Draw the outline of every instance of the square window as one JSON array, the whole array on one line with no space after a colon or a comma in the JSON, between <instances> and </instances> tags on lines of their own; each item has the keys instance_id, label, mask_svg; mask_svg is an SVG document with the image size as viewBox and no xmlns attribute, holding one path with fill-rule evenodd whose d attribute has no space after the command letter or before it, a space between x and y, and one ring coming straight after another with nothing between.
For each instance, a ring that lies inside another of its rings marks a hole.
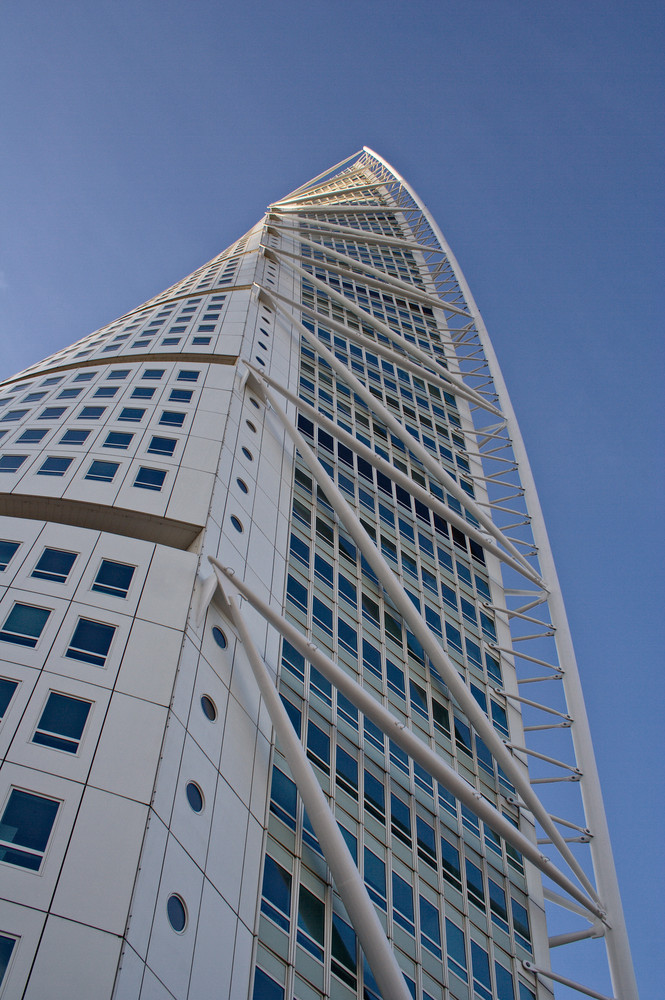
<instances>
[{"instance_id":1,"label":"square window","mask_svg":"<svg viewBox=\"0 0 665 1000\"><path fill-rule=\"evenodd\" d=\"M28 394L22 401L26 403L38 401L45 397L48 394L44 391L45 392L33 392Z\"/></svg>"},{"instance_id":2,"label":"square window","mask_svg":"<svg viewBox=\"0 0 665 1000\"><path fill-rule=\"evenodd\" d=\"M166 471L145 467L140 467L133 485L136 487L160 491L164 482L166 475Z\"/></svg>"},{"instance_id":3,"label":"square window","mask_svg":"<svg viewBox=\"0 0 665 1000\"><path fill-rule=\"evenodd\" d=\"M178 381L197 381L199 377L200 372L196 370L180 370L178 374Z\"/></svg>"},{"instance_id":4,"label":"square window","mask_svg":"<svg viewBox=\"0 0 665 1000\"><path fill-rule=\"evenodd\" d=\"M38 419L59 419L66 411L66 407L47 407L39 414Z\"/></svg>"},{"instance_id":5,"label":"square window","mask_svg":"<svg viewBox=\"0 0 665 1000\"><path fill-rule=\"evenodd\" d=\"M191 401L193 394L193 390L172 389L170 393L169 400L172 401L177 401L186 403Z\"/></svg>"},{"instance_id":6,"label":"square window","mask_svg":"<svg viewBox=\"0 0 665 1000\"><path fill-rule=\"evenodd\" d=\"M115 463L96 460L91 463L87 474L84 479L106 482L111 482L116 472L119 467L119 463Z\"/></svg>"},{"instance_id":7,"label":"square window","mask_svg":"<svg viewBox=\"0 0 665 1000\"><path fill-rule=\"evenodd\" d=\"M7 455L0 457L0 472L7 472L9 473L16 472L26 459L28 455Z\"/></svg>"},{"instance_id":8,"label":"square window","mask_svg":"<svg viewBox=\"0 0 665 1000\"><path fill-rule=\"evenodd\" d=\"M28 409L22 409L18 410L9 411L3 415L2 420L4 422L12 422L17 421L21 419L29 412Z\"/></svg>"},{"instance_id":9,"label":"square window","mask_svg":"<svg viewBox=\"0 0 665 1000\"><path fill-rule=\"evenodd\" d=\"M129 407L124 407L117 420L132 422L139 422L145 414L145 409Z\"/></svg>"},{"instance_id":10,"label":"square window","mask_svg":"<svg viewBox=\"0 0 665 1000\"><path fill-rule=\"evenodd\" d=\"M4 540L0 540L0 571L4 571L7 567L13 556L20 546L19 542Z\"/></svg>"},{"instance_id":11,"label":"square window","mask_svg":"<svg viewBox=\"0 0 665 1000\"><path fill-rule=\"evenodd\" d=\"M32 577L55 582L65 582L77 556L75 553L55 549L45 548L31 575Z\"/></svg>"},{"instance_id":12,"label":"square window","mask_svg":"<svg viewBox=\"0 0 665 1000\"><path fill-rule=\"evenodd\" d=\"M112 370L107 376L107 381L112 379L117 380L125 379L129 373L129 369L125 370Z\"/></svg>"},{"instance_id":13,"label":"square window","mask_svg":"<svg viewBox=\"0 0 665 1000\"><path fill-rule=\"evenodd\" d=\"M99 419L105 411L105 407L97 406L84 406L78 415L78 419L88 419L92 420Z\"/></svg>"},{"instance_id":14,"label":"square window","mask_svg":"<svg viewBox=\"0 0 665 1000\"><path fill-rule=\"evenodd\" d=\"M70 458L52 456L47 458L38 470L36 474L56 476L63 476L73 460Z\"/></svg>"},{"instance_id":15,"label":"square window","mask_svg":"<svg viewBox=\"0 0 665 1000\"><path fill-rule=\"evenodd\" d=\"M148 379L156 379L158 380L162 378L164 374L164 369L146 369L143 374L141 378Z\"/></svg>"},{"instance_id":16,"label":"square window","mask_svg":"<svg viewBox=\"0 0 665 1000\"><path fill-rule=\"evenodd\" d=\"M126 598L133 576L136 567L103 558L91 590L119 597Z\"/></svg>"},{"instance_id":17,"label":"square window","mask_svg":"<svg viewBox=\"0 0 665 1000\"><path fill-rule=\"evenodd\" d=\"M51 613L49 609L36 607L15 602L0 632L0 640L28 647L35 647L46 623Z\"/></svg>"},{"instance_id":18,"label":"square window","mask_svg":"<svg viewBox=\"0 0 665 1000\"><path fill-rule=\"evenodd\" d=\"M62 390L58 395L58 399L70 399L78 397L82 391L82 389L71 388L67 388Z\"/></svg>"},{"instance_id":19,"label":"square window","mask_svg":"<svg viewBox=\"0 0 665 1000\"><path fill-rule=\"evenodd\" d=\"M119 387L115 386L111 387L104 386L97 389L94 394L94 398L113 398L117 394Z\"/></svg>"},{"instance_id":20,"label":"square window","mask_svg":"<svg viewBox=\"0 0 665 1000\"><path fill-rule=\"evenodd\" d=\"M179 344L181 338L168 337L170 338L165 338L162 342L162 346L175 346Z\"/></svg>"},{"instance_id":21,"label":"square window","mask_svg":"<svg viewBox=\"0 0 665 1000\"><path fill-rule=\"evenodd\" d=\"M90 434L90 430L67 430L59 442L60 443L72 445L80 445L84 443Z\"/></svg>"},{"instance_id":22,"label":"square window","mask_svg":"<svg viewBox=\"0 0 665 1000\"><path fill-rule=\"evenodd\" d=\"M210 337L201 337L195 336L192 340L192 344L199 346L204 345L208 345L212 342Z\"/></svg>"},{"instance_id":23,"label":"square window","mask_svg":"<svg viewBox=\"0 0 665 1000\"><path fill-rule=\"evenodd\" d=\"M49 386L56 385L63 381L64 376L60 376L58 377L52 377L48 378L41 384L44 386Z\"/></svg>"},{"instance_id":24,"label":"square window","mask_svg":"<svg viewBox=\"0 0 665 1000\"><path fill-rule=\"evenodd\" d=\"M186 414L181 412L163 410L158 424L177 427L181 427L184 422Z\"/></svg>"},{"instance_id":25,"label":"square window","mask_svg":"<svg viewBox=\"0 0 665 1000\"><path fill-rule=\"evenodd\" d=\"M56 693L51 691L32 739L33 743L71 753L77 753L91 706L90 702Z\"/></svg>"},{"instance_id":26,"label":"square window","mask_svg":"<svg viewBox=\"0 0 665 1000\"><path fill-rule=\"evenodd\" d=\"M0 822L0 860L33 871L39 871L59 807L59 802L18 789L12 789Z\"/></svg>"},{"instance_id":27,"label":"square window","mask_svg":"<svg viewBox=\"0 0 665 1000\"><path fill-rule=\"evenodd\" d=\"M7 678L0 678L0 722L4 716L15 692L18 686L18 682Z\"/></svg>"},{"instance_id":28,"label":"square window","mask_svg":"<svg viewBox=\"0 0 665 1000\"><path fill-rule=\"evenodd\" d=\"M120 432L110 432L107 437L102 447L123 449L127 449L134 436L132 433Z\"/></svg>"},{"instance_id":29,"label":"square window","mask_svg":"<svg viewBox=\"0 0 665 1000\"><path fill-rule=\"evenodd\" d=\"M151 399L155 393L155 389L151 387L138 387L133 390L131 396L132 398Z\"/></svg>"},{"instance_id":30,"label":"square window","mask_svg":"<svg viewBox=\"0 0 665 1000\"><path fill-rule=\"evenodd\" d=\"M177 443L176 439L153 436L147 451L151 453L169 456L173 455Z\"/></svg>"},{"instance_id":31,"label":"square window","mask_svg":"<svg viewBox=\"0 0 665 1000\"><path fill-rule=\"evenodd\" d=\"M87 662L100 667L104 665L116 627L86 619L80 618L77 623L75 630L65 655L66 657Z\"/></svg>"},{"instance_id":32,"label":"square window","mask_svg":"<svg viewBox=\"0 0 665 1000\"><path fill-rule=\"evenodd\" d=\"M18 443L38 443L45 437L48 432L48 429L27 429L17 440Z\"/></svg>"},{"instance_id":33,"label":"square window","mask_svg":"<svg viewBox=\"0 0 665 1000\"><path fill-rule=\"evenodd\" d=\"M79 373L74 379L75 382L85 382L90 381L96 376L97 372L92 372L88 371L88 372Z\"/></svg>"}]
</instances>

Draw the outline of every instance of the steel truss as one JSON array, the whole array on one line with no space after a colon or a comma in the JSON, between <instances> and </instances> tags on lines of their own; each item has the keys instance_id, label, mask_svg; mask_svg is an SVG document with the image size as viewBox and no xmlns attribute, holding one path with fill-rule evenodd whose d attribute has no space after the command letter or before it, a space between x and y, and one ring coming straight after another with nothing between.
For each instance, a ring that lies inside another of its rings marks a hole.
<instances>
[{"instance_id":1,"label":"steel truss","mask_svg":"<svg viewBox=\"0 0 665 1000\"><path fill-rule=\"evenodd\" d=\"M566 895L543 886L548 903L585 918L586 926L550 938L550 948L603 936L614 992L618 1000L635 1000L637 992L587 717L564 605L535 486L516 418L488 334L463 276L438 227L409 185L381 158L367 148L270 206L264 229L264 258L288 270L329 305L326 311L287 298L261 282L256 293L296 338L307 342L388 431L402 442L415 465L463 505L461 516L404 473L388 466L394 482L479 543L503 565L506 605L486 605L510 630L512 645L492 644L493 652L516 669L517 686L496 687L494 692L523 707L525 743L502 741L389 566L277 397L381 470L388 464L383 458L278 382L247 364L247 383L276 417L388 595L473 726L517 790L517 802L527 820L537 825L537 845L520 833L471 786L283 618L214 560L214 573L224 598L220 606L239 633L262 692L271 682L252 645L237 604L227 594L236 589L334 685L435 778L525 856ZM363 346L466 401L469 409L463 428L465 439L474 438L477 446L466 451L470 480L481 499L473 499L305 323L306 319ZM432 353L432 344L408 339L328 283L331 275L431 307L445 351ZM335 874L339 842L327 849L308 805L311 820L378 983L381 971L386 999L405 995L385 962L385 949L362 924L370 899L348 903ZM418 266L420 279L379 267L367 252L356 257L334 246L332 241L407 250ZM604 995L530 962L523 965L550 987L553 980L602 1000ZM294 753L293 776L304 798L314 777ZM283 724L268 703L273 723L284 745ZM526 684L539 686L536 699L520 694ZM550 800L559 811L563 787L567 816L554 815ZM563 872L543 850L546 846L565 866ZM361 895L352 872L346 874Z\"/></svg>"}]
</instances>

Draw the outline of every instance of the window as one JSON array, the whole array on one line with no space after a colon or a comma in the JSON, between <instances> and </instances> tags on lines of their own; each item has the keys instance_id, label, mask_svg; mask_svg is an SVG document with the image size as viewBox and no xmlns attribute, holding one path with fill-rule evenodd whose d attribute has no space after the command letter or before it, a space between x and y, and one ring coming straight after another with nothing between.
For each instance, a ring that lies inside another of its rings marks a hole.
<instances>
[{"instance_id":1,"label":"window","mask_svg":"<svg viewBox=\"0 0 665 1000\"><path fill-rule=\"evenodd\" d=\"M392 877L393 903L393 920L411 934L415 934L414 912L413 901L413 891L411 886L394 871Z\"/></svg>"},{"instance_id":2,"label":"window","mask_svg":"<svg viewBox=\"0 0 665 1000\"><path fill-rule=\"evenodd\" d=\"M126 597L136 567L103 558L91 589L95 591L122 598Z\"/></svg>"},{"instance_id":3,"label":"window","mask_svg":"<svg viewBox=\"0 0 665 1000\"><path fill-rule=\"evenodd\" d=\"M16 552L20 546L20 543L6 540L0 540L0 572L5 570Z\"/></svg>"},{"instance_id":4,"label":"window","mask_svg":"<svg viewBox=\"0 0 665 1000\"><path fill-rule=\"evenodd\" d=\"M297 789L295 783L278 768L273 766L272 773L270 811L275 815L292 830L296 830L297 802Z\"/></svg>"},{"instance_id":5,"label":"window","mask_svg":"<svg viewBox=\"0 0 665 1000\"><path fill-rule=\"evenodd\" d=\"M145 414L145 409L143 409L132 407L125 407L118 416L118 420L130 422L139 422Z\"/></svg>"},{"instance_id":6,"label":"window","mask_svg":"<svg viewBox=\"0 0 665 1000\"><path fill-rule=\"evenodd\" d=\"M177 443L176 439L153 436L148 447L148 453L151 453L169 456L173 455Z\"/></svg>"},{"instance_id":7,"label":"window","mask_svg":"<svg viewBox=\"0 0 665 1000\"><path fill-rule=\"evenodd\" d=\"M42 554L31 575L33 578L44 579L49 581L61 583L65 581L76 559L78 554L55 549L46 548Z\"/></svg>"},{"instance_id":8,"label":"window","mask_svg":"<svg viewBox=\"0 0 665 1000\"><path fill-rule=\"evenodd\" d=\"M265 858L262 894L261 911L288 934L290 930L290 918L291 874L274 861L270 855L266 854Z\"/></svg>"},{"instance_id":9,"label":"window","mask_svg":"<svg viewBox=\"0 0 665 1000\"><path fill-rule=\"evenodd\" d=\"M187 911L184 902L180 896L176 894L171 894L167 901L167 916L170 924L176 933L180 933L184 931L187 923Z\"/></svg>"},{"instance_id":10,"label":"window","mask_svg":"<svg viewBox=\"0 0 665 1000\"><path fill-rule=\"evenodd\" d=\"M181 427L183 425L185 418L185 413L163 410L159 422L160 425L165 425L177 427Z\"/></svg>"},{"instance_id":11,"label":"window","mask_svg":"<svg viewBox=\"0 0 665 1000\"><path fill-rule=\"evenodd\" d=\"M28 455L6 455L1 457L0 458L0 472L12 473L17 471L26 459Z\"/></svg>"},{"instance_id":12,"label":"window","mask_svg":"<svg viewBox=\"0 0 665 1000\"><path fill-rule=\"evenodd\" d=\"M190 806L195 813L199 813L203 811L204 801L203 794L199 786L194 782L191 781L187 783L185 791L187 799Z\"/></svg>"},{"instance_id":13,"label":"window","mask_svg":"<svg viewBox=\"0 0 665 1000\"><path fill-rule=\"evenodd\" d=\"M134 482L132 486L151 490L160 491L163 485L166 475L166 471L145 467L140 467Z\"/></svg>"},{"instance_id":14,"label":"window","mask_svg":"<svg viewBox=\"0 0 665 1000\"><path fill-rule=\"evenodd\" d=\"M118 463L95 460L91 464L85 477L86 480L90 480L104 482L112 482L116 472L119 467Z\"/></svg>"},{"instance_id":15,"label":"window","mask_svg":"<svg viewBox=\"0 0 665 1000\"><path fill-rule=\"evenodd\" d=\"M38 871L41 865L59 806L57 801L17 789L12 789L0 822L0 861L33 871Z\"/></svg>"},{"instance_id":16,"label":"window","mask_svg":"<svg viewBox=\"0 0 665 1000\"><path fill-rule=\"evenodd\" d=\"M65 655L66 657L90 663L97 666L104 666L115 630L115 626L92 621L81 617L77 623L75 630Z\"/></svg>"},{"instance_id":17,"label":"window","mask_svg":"<svg viewBox=\"0 0 665 1000\"><path fill-rule=\"evenodd\" d=\"M77 419L84 419L95 420L100 418L105 411L105 407L97 406L86 406L81 409Z\"/></svg>"},{"instance_id":18,"label":"window","mask_svg":"<svg viewBox=\"0 0 665 1000\"><path fill-rule=\"evenodd\" d=\"M94 396L96 398L113 398L117 393L119 387L115 386L115 387L102 386L95 391Z\"/></svg>"},{"instance_id":19,"label":"window","mask_svg":"<svg viewBox=\"0 0 665 1000\"><path fill-rule=\"evenodd\" d=\"M67 407L47 407L39 414L38 419L59 419L65 412Z\"/></svg>"},{"instance_id":20,"label":"window","mask_svg":"<svg viewBox=\"0 0 665 1000\"><path fill-rule=\"evenodd\" d=\"M356 936L351 926L344 921L338 914L333 912L332 919L331 972L355 990L357 983L356 942Z\"/></svg>"},{"instance_id":21,"label":"window","mask_svg":"<svg viewBox=\"0 0 665 1000\"><path fill-rule=\"evenodd\" d=\"M199 371L191 370L180 370L177 377L178 381L197 381L200 373Z\"/></svg>"},{"instance_id":22,"label":"window","mask_svg":"<svg viewBox=\"0 0 665 1000\"><path fill-rule=\"evenodd\" d=\"M299 890L298 924L297 937L297 942L322 963L324 955L324 941L325 909L323 901L302 885L300 885Z\"/></svg>"},{"instance_id":23,"label":"window","mask_svg":"<svg viewBox=\"0 0 665 1000\"><path fill-rule=\"evenodd\" d=\"M58 395L57 399L69 399L76 398L82 393L82 389L71 388L67 388L62 390Z\"/></svg>"},{"instance_id":24,"label":"window","mask_svg":"<svg viewBox=\"0 0 665 1000\"><path fill-rule=\"evenodd\" d=\"M90 702L51 692L32 739L33 743L71 753L77 752L91 706Z\"/></svg>"},{"instance_id":25,"label":"window","mask_svg":"<svg viewBox=\"0 0 665 1000\"><path fill-rule=\"evenodd\" d=\"M255 973L253 995L253 1000L284 1000L284 989L261 969L257 966Z\"/></svg>"},{"instance_id":26,"label":"window","mask_svg":"<svg viewBox=\"0 0 665 1000\"><path fill-rule=\"evenodd\" d=\"M17 443L38 443L43 439L48 432L47 429L28 429L17 439Z\"/></svg>"},{"instance_id":27,"label":"window","mask_svg":"<svg viewBox=\"0 0 665 1000\"><path fill-rule=\"evenodd\" d=\"M18 686L18 682L7 678L0 678L0 721L3 719L14 693Z\"/></svg>"},{"instance_id":28,"label":"window","mask_svg":"<svg viewBox=\"0 0 665 1000\"><path fill-rule=\"evenodd\" d=\"M107 376L108 381L112 379L118 380L125 379L129 373L129 369L125 370L119 370L113 369Z\"/></svg>"},{"instance_id":29,"label":"window","mask_svg":"<svg viewBox=\"0 0 665 1000\"><path fill-rule=\"evenodd\" d=\"M1 986L6 972L9 966L14 947L17 939L1 933L0 938L0 986Z\"/></svg>"},{"instance_id":30,"label":"window","mask_svg":"<svg viewBox=\"0 0 665 1000\"><path fill-rule=\"evenodd\" d=\"M51 612L49 609L40 608L15 602L0 632L0 640L28 647L35 647Z\"/></svg>"},{"instance_id":31,"label":"window","mask_svg":"<svg viewBox=\"0 0 665 1000\"><path fill-rule=\"evenodd\" d=\"M67 430L60 440L60 444L76 445L80 445L84 443L90 434L90 430Z\"/></svg>"},{"instance_id":32,"label":"window","mask_svg":"<svg viewBox=\"0 0 665 1000\"><path fill-rule=\"evenodd\" d=\"M12 422L17 421L21 419L29 412L28 409L22 409L18 410L9 411L3 415L2 420L4 422Z\"/></svg>"},{"instance_id":33,"label":"window","mask_svg":"<svg viewBox=\"0 0 665 1000\"><path fill-rule=\"evenodd\" d=\"M152 399L155 393L155 389L151 387L136 387L131 394L131 398Z\"/></svg>"},{"instance_id":34,"label":"window","mask_svg":"<svg viewBox=\"0 0 665 1000\"><path fill-rule=\"evenodd\" d=\"M37 470L37 474L55 476L63 476L72 462L71 458L52 456L47 458L39 469Z\"/></svg>"},{"instance_id":35,"label":"window","mask_svg":"<svg viewBox=\"0 0 665 1000\"><path fill-rule=\"evenodd\" d=\"M421 940L422 946L434 954L438 959L442 958L440 929L439 920L439 911L424 897L420 895L419 900L421 935Z\"/></svg>"},{"instance_id":36,"label":"window","mask_svg":"<svg viewBox=\"0 0 665 1000\"><path fill-rule=\"evenodd\" d=\"M170 391L169 400L174 401L186 403L191 401L193 394L193 390L174 389Z\"/></svg>"},{"instance_id":37,"label":"window","mask_svg":"<svg viewBox=\"0 0 665 1000\"><path fill-rule=\"evenodd\" d=\"M121 449L126 450L134 437L133 433L117 432L110 432L103 444L103 447Z\"/></svg>"},{"instance_id":38,"label":"window","mask_svg":"<svg viewBox=\"0 0 665 1000\"><path fill-rule=\"evenodd\" d=\"M147 379L151 379L160 380L164 374L164 369L146 369L143 374L141 378Z\"/></svg>"}]
</instances>

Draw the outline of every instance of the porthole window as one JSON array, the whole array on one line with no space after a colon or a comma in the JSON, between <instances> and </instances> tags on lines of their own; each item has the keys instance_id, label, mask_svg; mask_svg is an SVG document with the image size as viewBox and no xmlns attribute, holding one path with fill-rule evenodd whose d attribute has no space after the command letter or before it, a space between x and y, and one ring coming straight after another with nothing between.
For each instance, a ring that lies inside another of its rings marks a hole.
<instances>
[{"instance_id":1,"label":"porthole window","mask_svg":"<svg viewBox=\"0 0 665 1000\"><path fill-rule=\"evenodd\" d=\"M249 397L250 399L250 403L257 409L259 409L260 405L258 401L254 398L253 397Z\"/></svg>"},{"instance_id":2,"label":"porthole window","mask_svg":"<svg viewBox=\"0 0 665 1000\"><path fill-rule=\"evenodd\" d=\"M215 642L220 648L225 649L228 643L227 638L224 632L219 627L215 626L212 629L212 634Z\"/></svg>"},{"instance_id":3,"label":"porthole window","mask_svg":"<svg viewBox=\"0 0 665 1000\"><path fill-rule=\"evenodd\" d=\"M250 420L246 420L246 424L250 430L254 433L256 433L256 426Z\"/></svg>"},{"instance_id":4,"label":"porthole window","mask_svg":"<svg viewBox=\"0 0 665 1000\"><path fill-rule=\"evenodd\" d=\"M173 894L168 898L167 905L167 915L172 928L178 933L184 931L187 921L187 913L185 905L180 896Z\"/></svg>"},{"instance_id":5,"label":"porthole window","mask_svg":"<svg viewBox=\"0 0 665 1000\"><path fill-rule=\"evenodd\" d=\"M256 358L256 360L260 365L265 366L265 362L261 357L257 355Z\"/></svg>"},{"instance_id":6,"label":"porthole window","mask_svg":"<svg viewBox=\"0 0 665 1000\"><path fill-rule=\"evenodd\" d=\"M212 700L208 695L203 695L200 702L203 713L209 721L215 721L217 717L217 709L214 702Z\"/></svg>"},{"instance_id":7,"label":"porthole window","mask_svg":"<svg viewBox=\"0 0 665 1000\"><path fill-rule=\"evenodd\" d=\"M253 461L253 456L251 452L247 448L243 446L241 450L243 455L250 461Z\"/></svg>"},{"instance_id":8,"label":"porthole window","mask_svg":"<svg viewBox=\"0 0 665 1000\"><path fill-rule=\"evenodd\" d=\"M236 483L239 488L244 494L248 494L248 486L241 478L237 478Z\"/></svg>"},{"instance_id":9,"label":"porthole window","mask_svg":"<svg viewBox=\"0 0 665 1000\"><path fill-rule=\"evenodd\" d=\"M260 341L258 343L260 348L264 350L267 350L267 345Z\"/></svg>"},{"instance_id":10,"label":"porthole window","mask_svg":"<svg viewBox=\"0 0 665 1000\"><path fill-rule=\"evenodd\" d=\"M231 515L230 519L233 526L239 533L242 533L244 530L243 526L241 522L235 515Z\"/></svg>"},{"instance_id":11,"label":"porthole window","mask_svg":"<svg viewBox=\"0 0 665 1000\"><path fill-rule=\"evenodd\" d=\"M189 781L186 786L186 795L189 805L196 814L202 812L204 804L203 794L199 786L195 782Z\"/></svg>"}]
</instances>

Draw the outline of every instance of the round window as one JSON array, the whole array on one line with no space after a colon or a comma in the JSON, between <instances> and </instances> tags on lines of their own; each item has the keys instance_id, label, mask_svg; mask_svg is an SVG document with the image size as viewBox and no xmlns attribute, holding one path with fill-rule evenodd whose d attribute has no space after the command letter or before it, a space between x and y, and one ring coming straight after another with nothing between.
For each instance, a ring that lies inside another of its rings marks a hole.
<instances>
[{"instance_id":1,"label":"round window","mask_svg":"<svg viewBox=\"0 0 665 1000\"><path fill-rule=\"evenodd\" d=\"M253 461L253 456L251 452L244 445L241 450L243 455L250 461Z\"/></svg>"},{"instance_id":2,"label":"round window","mask_svg":"<svg viewBox=\"0 0 665 1000\"><path fill-rule=\"evenodd\" d=\"M246 424L250 430L251 431L255 433L256 433L256 427L250 420L246 420Z\"/></svg>"},{"instance_id":3,"label":"round window","mask_svg":"<svg viewBox=\"0 0 665 1000\"><path fill-rule=\"evenodd\" d=\"M232 524L236 530L240 533L242 533L244 529L242 524L240 520L233 514L230 519Z\"/></svg>"},{"instance_id":4,"label":"round window","mask_svg":"<svg viewBox=\"0 0 665 1000\"><path fill-rule=\"evenodd\" d=\"M185 928L187 921L187 913L185 905L180 896L173 894L168 898L167 905L167 913L169 921L172 927L177 933L181 933Z\"/></svg>"},{"instance_id":5,"label":"round window","mask_svg":"<svg viewBox=\"0 0 665 1000\"><path fill-rule=\"evenodd\" d=\"M249 397L250 399L250 403L257 409L259 409L260 404L259 403L255 398L251 397Z\"/></svg>"},{"instance_id":6,"label":"round window","mask_svg":"<svg viewBox=\"0 0 665 1000\"><path fill-rule=\"evenodd\" d=\"M217 717L217 710L215 705L211 698L207 695L202 695L200 702L202 710L207 719L211 721L215 721Z\"/></svg>"},{"instance_id":7,"label":"round window","mask_svg":"<svg viewBox=\"0 0 665 1000\"><path fill-rule=\"evenodd\" d=\"M189 805L195 813L200 813L203 809L204 801L202 792L198 785L194 782L188 782L186 786L186 795Z\"/></svg>"},{"instance_id":8,"label":"round window","mask_svg":"<svg viewBox=\"0 0 665 1000\"><path fill-rule=\"evenodd\" d=\"M239 488L244 494L248 494L248 487L246 483L241 479L237 477L236 483Z\"/></svg>"},{"instance_id":9,"label":"round window","mask_svg":"<svg viewBox=\"0 0 665 1000\"><path fill-rule=\"evenodd\" d=\"M212 633L214 640L219 647L223 649L227 648L227 638L225 634L219 627L216 626L212 628Z\"/></svg>"}]
</instances>

